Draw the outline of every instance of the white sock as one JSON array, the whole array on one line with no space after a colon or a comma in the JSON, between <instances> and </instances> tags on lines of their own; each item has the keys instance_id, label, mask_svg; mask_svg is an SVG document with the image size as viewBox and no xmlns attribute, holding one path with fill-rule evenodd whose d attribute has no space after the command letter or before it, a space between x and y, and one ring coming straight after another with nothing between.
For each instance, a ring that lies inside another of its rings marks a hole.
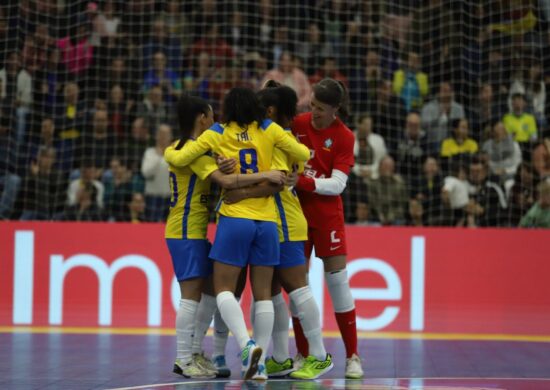
<instances>
[{"instance_id":1,"label":"white sock","mask_svg":"<svg viewBox=\"0 0 550 390\"><path fill-rule=\"evenodd\" d=\"M348 275L346 269L342 269L342 270L330 272L325 272L325 278L329 292L331 297L334 310L337 313L344 313L352 310L355 308L349 285Z\"/></svg>"},{"instance_id":2,"label":"white sock","mask_svg":"<svg viewBox=\"0 0 550 390\"><path fill-rule=\"evenodd\" d=\"M255 317L255 301L253 297L251 297L250 310L250 321L252 328L254 327Z\"/></svg>"},{"instance_id":3,"label":"white sock","mask_svg":"<svg viewBox=\"0 0 550 390\"><path fill-rule=\"evenodd\" d=\"M309 285L295 290L288 295L295 306L297 311L297 315L300 320L304 334L308 341L309 349L309 354L320 360L326 360L326 351L323 343L319 309L317 304L313 297Z\"/></svg>"},{"instance_id":4,"label":"white sock","mask_svg":"<svg viewBox=\"0 0 550 390\"><path fill-rule=\"evenodd\" d=\"M273 330L274 314L273 302L271 300L255 301L255 317L253 329L254 331L254 338L256 342L262 349L262 354L260 362L264 365L265 356Z\"/></svg>"},{"instance_id":5,"label":"white sock","mask_svg":"<svg viewBox=\"0 0 550 390\"><path fill-rule=\"evenodd\" d=\"M272 336L273 342L273 358L278 362L283 362L290 357L289 352L289 316L287 307L282 292L272 297L272 299L274 310L274 320Z\"/></svg>"},{"instance_id":6,"label":"white sock","mask_svg":"<svg viewBox=\"0 0 550 390\"><path fill-rule=\"evenodd\" d=\"M214 324L213 347L213 357L220 356L225 356L225 351L229 332L227 326L223 320L218 309L214 316Z\"/></svg>"},{"instance_id":7,"label":"white sock","mask_svg":"<svg viewBox=\"0 0 550 390\"><path fill-rule=\"evenodd\" d=\"M198 302L187 299L181 299L179 308L176 315L177 357L181 363L186 364L191 360L192 344L195 325L195 317L197 310Z\"/></svg>"},{"instance_id":8,"label":"white sock","mask_svg":"<svg viewBox=\"0 0 550 390\"><path fill-rule=\"evenodd\" d=\"M192 352L193 354L202 352L202 344L205 336L212 321L212 319L217 308L216 298L210 295L202 294L200 303L199 302L196 314L195 329L192 348Z\"/></svg>"},{"instance_id":9,"label":"white sock","mask_svg":"<svg viewBox=\"0 0 550 390\"><path fill-rule=\"evenodd\" d=\"M233 293L229 291L223 291L217 295L216 299L218 308L220 312L221 316L228 328L234 335L241 350L245 348L250 339L244 319L244 316L241 308Z\"/></svg>"}]
</instances>

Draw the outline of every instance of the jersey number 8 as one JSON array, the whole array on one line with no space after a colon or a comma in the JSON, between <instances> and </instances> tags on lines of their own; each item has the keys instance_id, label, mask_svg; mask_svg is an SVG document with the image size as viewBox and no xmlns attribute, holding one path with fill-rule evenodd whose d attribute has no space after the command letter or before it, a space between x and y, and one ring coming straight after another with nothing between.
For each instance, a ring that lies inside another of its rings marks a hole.
<instances>
[{"instance_id":1,"label":"jersey number 8","mask_svg":"<svg viewBox=\"0 0 550 390\"><path fill-rule=\"evenodd\" d=\"M257 153L255 149L250 148L248 149L243 149L239 151L239 160L241 168L240 170L241 174L253 173L257 173L259 170L257 164L258 160L257 159Z\"/></svg>"}]
</instances>

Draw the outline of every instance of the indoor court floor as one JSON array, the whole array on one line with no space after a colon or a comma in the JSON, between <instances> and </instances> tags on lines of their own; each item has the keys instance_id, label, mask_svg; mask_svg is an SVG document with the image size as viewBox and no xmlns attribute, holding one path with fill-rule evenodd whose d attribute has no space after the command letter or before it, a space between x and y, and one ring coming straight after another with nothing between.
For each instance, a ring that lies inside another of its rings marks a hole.
<instances>
[{"instance_id":1,"label":"indoor court floor","mask_svg":"<svg viewBox=\"0 0 550 390\"><path fill-rule=\"evenodd\" d=\"M333 354L335 368L321 379L314 381L272 380L262 383L240 381L237 344L230 336L227 357L232 373L230 380L189 381L171 372L175 351L175 337L171 335L151 334L145 335L45 333L13 329L0 332L0 389L119 389L123 388L142 389L321 389L370 389L374 390L403 389L457 390L462 389L514 389L527 390L550 389L550 342L546 341L502 341L425 339L371 335L367 338L360 338L359 351L364 360L365 380L343 380L345 359L343 345L339 338L326 338L327 350ZM211 336L205 339L205 351L211 351Z\"/></svg>"}]
</instances>

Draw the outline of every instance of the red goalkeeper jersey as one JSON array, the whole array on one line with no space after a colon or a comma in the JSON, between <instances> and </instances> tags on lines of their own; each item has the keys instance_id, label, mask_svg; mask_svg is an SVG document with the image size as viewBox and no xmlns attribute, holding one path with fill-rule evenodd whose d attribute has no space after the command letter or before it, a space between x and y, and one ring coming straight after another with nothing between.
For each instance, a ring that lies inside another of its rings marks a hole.
<instances>
[{"instance_id":1,"label":"red goalkeeper jersey","mask_svg":"<svg viewBox=\"0 0 550 390\"><path fill-rule=\"evenodd\" d=\"M340 119L336 119L328 128L321 130L314 129L311 123L312 113L305 113L297 116L294 121L292 129L298 140L309 148L312 154L310 159L305 165L304 176L299 182L307 185L298 185L298 193L301 204L308 223L309 227L330 230L337 229L344 226L344 214L342 201L339 195L335 196L321 195L314 192L313 178L330 178L333 170L336 169L348 175L354 164L354 136L352 132Z\"/></svg>"}]
</instances>

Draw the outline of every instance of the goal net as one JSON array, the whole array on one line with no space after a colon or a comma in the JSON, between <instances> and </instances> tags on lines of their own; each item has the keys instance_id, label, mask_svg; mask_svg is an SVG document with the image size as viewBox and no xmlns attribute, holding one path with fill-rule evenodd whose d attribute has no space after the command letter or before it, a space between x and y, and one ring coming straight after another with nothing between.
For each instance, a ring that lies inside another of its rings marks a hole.
<instances>
[{"instance_id":1,"label":"goal net","mask_svg":"<svg viewBox=\"0 0 550 390\"><path fill-rule=\"evenodd\" d=\"M300 111L308 110L312 85L328 76L343 82L349 90L351 115L344 120L356 134L355 159L343 197L347 223L369 225L460 226L537 226L549 189L543 184L550 174L550 135L547 129L547 102L550 2L546 0L484 0L262 1L48 0L6 0L0 6L0 219L55 220L164 221L170 200L169 177L161 152L177 135L173 106L182 92L208 99L218 117L225 92L236 85L258 89L267 78L274 78L296 89Z\"/></svg>"}]
</instances>

